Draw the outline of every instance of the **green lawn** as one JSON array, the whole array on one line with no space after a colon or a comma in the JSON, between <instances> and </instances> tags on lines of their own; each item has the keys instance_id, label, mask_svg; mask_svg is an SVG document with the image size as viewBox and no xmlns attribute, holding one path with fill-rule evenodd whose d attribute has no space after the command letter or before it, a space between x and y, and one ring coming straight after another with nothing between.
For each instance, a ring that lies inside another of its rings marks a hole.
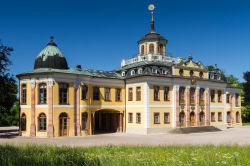
<instances>
[{"instance_id":1,"label":"green lawn","mask_svg":"<svg viewBox=\"0 0 250 166\"><path fill-rule=\"evenodd\" d=\"M242 123L243 126L250 126L250 122L246 123Z\"/></svg>"},{"instance_id":2,"label":"green lawn","mask_svg":"<svg viewBox=\"0 0 250 166\"><path fill-rule=\"evenodd\" d=\"M22 146L0 145L0 165L6 166L11 165L19 165L17 166L26 165L44 165L48 166L53 165L57 166L62 165L95 165L93 166L103 165L107 166L120 165L124 166L143 165L155 166L162 165L194 165L198 166L205 165L217 166L226 165L250 165L250 146L245 147L235 146L170 146L146 147L124 146L112 146L96 147L82 148L60 147L38 146Z\"/></svg>"}]
</instances>

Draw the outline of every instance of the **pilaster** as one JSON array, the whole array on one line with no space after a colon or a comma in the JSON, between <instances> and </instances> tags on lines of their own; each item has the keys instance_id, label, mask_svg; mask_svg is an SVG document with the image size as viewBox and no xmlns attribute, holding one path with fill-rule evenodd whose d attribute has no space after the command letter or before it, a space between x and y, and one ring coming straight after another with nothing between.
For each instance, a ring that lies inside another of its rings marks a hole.
<instances>
[{"instance_id":1,"label":"pilaster","mask_svg":"<svg viewBox=\"0 0 250 166\"><path fill-rule=\"evenodd\" d=\"M176 117L175 115L176 123L176 127L180 127L179 114L180 109L179 96L179 87L180 89L179 85L176 85L175 87L176 93L175 98L176 96L175 100L176 108L175 112L176 114L175 113Z\"/></svg>"},{"instance_id":2,"label":"pilaster","mask_svg":"<svg viewBox=\"0 0 250 166\"><path fill-rule=\"evenodd\" d=\"M208 88L206 88L205 91L205 125L208 126L210 125L210 91L209 93L210 89Z\"/></svg>"},{"instance_id":3,"label":"pilaster","mask_svg":"<svg viewBox=\"0 0 250 166\"><path fill-rule=\"evenodd\" d=\"M53 87L54 83L53 79L48 79L47 83L48 87L48 137L54 137L54 132L53 117Z\"/></svg>"},{"instance_id":4,"label":"pilaster","mask_svg":"<svg viewBox=\"0 0 250 166\"><path fill-rule=\"evenodd\" d=\"M190 125L190 86L186 86L185 91L185 96L186 110L186 114L185 112L186 116L185 115L186 118L186 127L189 127Z\"/></svg>"},{"instance_id":5,"label":"pilaster","mask_svg":"<svg viewBox=\"0 0 250 166\"><path fill-rule=\"evenodd\" d=\"M195 98L196 102L196 114L195 112L196 116L196 126L200 126L199 120L200 106L200 87L196 87L196 94L195 92L196 96L196 100Z\"/></svg>"},{"instance_id":6,"label":"pilaster","mask_svg":"<svg viewBox=\"0 0 250 166\"><path fill-rule=\"evenodd\" d=\"M30 132L30 136L32 137L36 136L36 132L35 117L35 103L36 91L35 93L36 89L36 80L33 79L30 81L31 85L31 119Z\"/></svg>"},{"instance_id":7,"label":"pilaster","mask_svg":"<svg viewBox=\"0 0 250 166\"><path fill-rule=\"evenodd\" d=\"M74 122L75 132L75 136L80 136L80 84L79 82L75 82L74 85Z\"/></svg>"}]
</instances>

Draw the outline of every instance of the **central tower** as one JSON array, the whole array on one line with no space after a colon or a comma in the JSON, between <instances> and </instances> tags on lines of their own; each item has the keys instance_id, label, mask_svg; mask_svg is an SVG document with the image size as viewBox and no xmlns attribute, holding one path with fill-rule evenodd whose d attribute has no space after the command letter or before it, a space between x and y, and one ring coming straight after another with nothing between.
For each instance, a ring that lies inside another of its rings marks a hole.
<instances>
[{"instance_id":1,"label":"central tower","mask_svg":"<svg viewBox=\"0 0 250 166\"><path fill-rule=\"evenodd\" d=\"M141 38L138 42L139 48L139 52L140 56L144 56L149 54L154 55L162 55L166 56L166 47L167 41L164 37L159 34L155 32L154 15L155 6L152 4L151 3L148 7L148 11L149 10L151 14L150 29L150 33L147 34Z\"/></svg>"}]
</instances>

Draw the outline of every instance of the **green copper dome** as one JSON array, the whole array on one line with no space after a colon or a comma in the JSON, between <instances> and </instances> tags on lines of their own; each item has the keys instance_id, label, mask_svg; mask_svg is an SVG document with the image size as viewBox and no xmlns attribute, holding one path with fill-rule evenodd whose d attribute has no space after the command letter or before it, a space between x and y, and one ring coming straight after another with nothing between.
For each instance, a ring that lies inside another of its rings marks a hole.
<instances>
[{"instance_id":1,"label":"green copper dome","mask_svg":"<svg viewBox=\"0 0 250 166\"><path fill-rule=\"evenodd\" d=\"M34 69L45 68L62 69L68 69L68 67L66 59L63 55L59 48L57 46L54 42L53 38L52 36L50 41L44 49L40 52L36 58L35 62Z\"/></svg>"}]
</instances>

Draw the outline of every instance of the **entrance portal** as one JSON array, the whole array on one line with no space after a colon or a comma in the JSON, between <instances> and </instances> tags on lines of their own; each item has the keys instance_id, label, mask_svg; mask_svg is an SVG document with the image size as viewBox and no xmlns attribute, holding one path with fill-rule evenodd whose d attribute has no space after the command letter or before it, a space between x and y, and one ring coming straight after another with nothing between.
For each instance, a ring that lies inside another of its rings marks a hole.
<instances>
[{"instance_id":1,"label":"entrance portal","mask_svg":"<svg viewBox=\"0 0 250 166\"><path fill-rule=\"evenodd\" d=\"M195 126L195 114L196 113L192 112L190 114L190 126Z\"/></svg>"},{"instance_id":2,"label":"entrance portal","mask_svg":"<svg viewBox=\"0 0 250 166\"><path fill-rule=\"evenodd\" d=\"M122 131L122 126L123 122L122 113L117 112L113 111L104 111L103 110L95 112L94 117L94 122L93 126L94 130L94 134L103 133L112 133L120 131Z\"/></svg>"},{"instance_id":3,"label":"entrance portal","mask_svg":"<svg viewBox=\"0 0 250 166\"><path fill-rule=\"evenodd\" d=\"M59 135L62 136L68 136L68 115L65 113L61 113L59 117Z\"/></svg>"}]
</instances>

